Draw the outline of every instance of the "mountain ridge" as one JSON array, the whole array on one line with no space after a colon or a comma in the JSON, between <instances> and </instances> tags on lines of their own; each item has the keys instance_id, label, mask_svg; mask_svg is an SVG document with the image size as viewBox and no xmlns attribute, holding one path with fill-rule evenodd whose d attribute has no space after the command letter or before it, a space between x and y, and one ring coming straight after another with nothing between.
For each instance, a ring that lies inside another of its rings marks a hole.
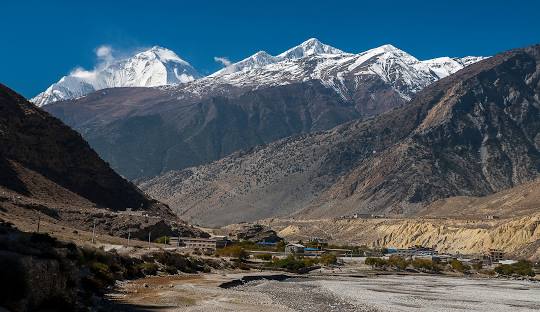
<instances>
[{"instance_id":1,"label":"mountain ridge","mask_svg":"<svg viewBox=\"0 0 540 312\"><path fill-rule=\"evenodd\" d=\"M81 97L92 92L112 87L150 87L174 85L191 82L203 77L188 63L180 58L172 51L155 45L150 49L136 54L131 57L114 61L92 72L84 71L76 71L69 75L63 77L57 82L31 100L39 106L47 105L54 102ZM260 51L240 61L227 66L206 77L208 78L221 78L216 82L225 83L238 84L238 77L228 77L229 75L241 72L260 69L275 64L318 56L324 59L335 56L350 57L357 55L361 55L375 51L397 51L403 55L411 56L389 44L357 54L351 54L325 44L314 38L312 38L275 56L271 55L264 51ZM414 59L420 66L416 66L415 70L421 72L425 76L436 75L437 80L483 57L465 57L463 58L445 58L444 62L440 62L443 58L421 61ZM424 81L414 83L424 86L432 82L434 78L423 77ZM199 93L200 89L195 84L193 93ZM294 78L294 82L306 81L304 79ZM403 93L404 98L408 100L410 94ZM277 84L266 81L265 86ZM262 79L249 84L263 83ZM443 72L436 69L444 67ZM315 75L314 79L322 79ZM211 79L209 83L217 83ZM277 83L282 85L288 81ZM326 85L333 86L333 82ZM462 59L469 61L463 63ZM208 82L203 87L208 87Z\"/></svg>"},{"instance_id":2,"label":"mountain ridge","mask_svg":"<svg viewBox=\"0 0 540 312\"><path fill-rule=\"evenodd\" d=\"M439 78L462 67L457 61L449 59L435 62L440 65L436 74L429 66L395 47L388 45L358 54L347 54L316 41L308 41L301 49L300 57L267 64L268 58L275 58L265 53L255 53L265 60L259 66L249 58L235 72L212 75L183 84L153 88L117 88L100 90L78 99L52 103L43 108L81 133L85 138L113 168L129 179L137 180L150 178L170 170L180 169L213 161L241 149L247 149L260 144L267 144L287 136L329 129L348 120L368 118L404 104L415 93ZM320 55L320 51L334 52Z\"/></svg>"},{"instance_id":3,"label":"mountain ridge","mask_svg":"<svg viewBox=\"0 0 540 312\"><path fill-rule=\"evenodd\" d=\"M246 152L239 152L207 165L170 172L140 185L144 190L170 204L178 214L196 221L211 224L256 220L260 218L293 215L305 218L340 216L355 213L413 215L427 204L438 199L457 195L482 196L532 180L540 170L539 99L540 88L538 67L539 45L500 54L465 68L455 74L438 81L418 93L410 103L365 121L353 121L325 132L289 138ZM225 216L217 220L216 215Z\"/></svg>"}]
</instances>

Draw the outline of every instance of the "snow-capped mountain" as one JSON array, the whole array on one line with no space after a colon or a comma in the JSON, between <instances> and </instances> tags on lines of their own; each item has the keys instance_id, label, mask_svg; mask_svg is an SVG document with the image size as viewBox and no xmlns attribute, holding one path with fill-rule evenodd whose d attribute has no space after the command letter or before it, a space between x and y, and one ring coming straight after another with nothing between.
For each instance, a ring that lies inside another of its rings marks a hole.
<instances>
[{"instance_id":1,"label":"snow-capped mountain","mask_svg":"<svg viewBox=\"0 0 540 312\"><path fill-rule=\"evenodd\" d=\"M313 55L330 54L346 54L346 53L338 49L322 43L316 38L310 38L301 44L286 51L278 55L277 58L280 60L292 59L296 59L304 57Z\"/></svg>"},{"instance_id":2,"label":"snow-capped mountain","mask_svg":"<svg viewBox=\"0 0 540 312\"><path fill-rule=\"evenodd\" d=\"M131 180L159 175L169 170L187 168L219 159L234 152L298 134L326 130L354 119L360 120L379 115L407 103L414 94L433 82L481 58L443 58L423 61L389 44L357 54L346 53L311 39L278 55L259 52L206 77L182 84L149 88L115 88L71 100L45 105L46 110L80 132L113 168Z\"/></svg>"},{"instance_id":3,"label":"snow-capped mountain","mask_svg":"<svg viewBox=\"0 0 540 312\"><path fill-rule=\"evenodd\" d=\"M356 54L348 53L325 44L314 38L312 38L275 56L264 51L260 51L245 59L230 65L206 77L202 78L193 67L170 50L157 46L128 58L112 62L93 71L78 70L66 76L32 99L36 105L42 106L55 101L77 98L97 90L114 87L147 87L179 85L167 88L176 92L179 100L199 98L214 95L228 96L231 86L244 89L258 89L266 87L316 80L335 90L345 99L354 98L357 91L375 80L381 80L392 87L395 92L404 100L408 100L418 91L437 80L447 76L483 58L471 56L460 58L443 57L422 61L407 53L389 44Z\"/></svg>"},{"instance_id":4,"label":"snow-capped mountain","mask_svg":"<svg viewBox=\"0 0 540 312\"><path fill-rule=\"evenodd\" d=\"M226 90L230 85L243 88L258 89L270 86L284 85L312 80L319 80L325 85L334 89L345 99L351 99L358 88L364 88L366 84L376 80L382 80L385 84L389 84L404 100L409 100L414 94L430 84L484 58L485 57L471 57L457 58L443 57L422 61L407 53L389 44L356 54L347 53L322 43L313 38L276 56L261 51L245 59L224 68L209 76L178 88L180 92L179 99L191 97L195 94L202 97L206 94L215 94L226 95Z\"/></svg>"},{"instance_id":5,"label":"snow-capped mountain","mask_svg":"<svg viewBox=\"0 0 540 312\"><path fill-rule=\"evenodd\" d=\"M131 57L110 62L92 71L76 70L69 75L63 77L43 92L39 94L31 100L38 106L42 106L52 102L80 97L97 90L114 87L149 87L178 84L190 82L201 77L195 69L187 62L183 60L172 51L155 45L151 49L138 53Z\"/></svg>"},{"instance_id":6,"label":"snow-capped mountain","mask_svg":"<svg viewBox=\"0 0 540 312\"><path fill-rule=\"evenodd\" d=\"M272 56L265 51L260 51L241 61L230 65L210 75L210 77L216 77L220 76L262 67L284 61L289 60L299 59L307 56L318 55L349 54L325 44L314 38L312 38L305 41L301 44L286 51L276 56Z\"/></svg>"},{"instance_id":7,"label":"snow-capped mountain","mask_svg":"<svg viewBox=\"0 0 540 312\"><path fill-rule=\"evenodd\" d=\"M301 44L290 49L276 56L273 56L264 51L260 51L249 57L243 60L228 66L209 76L214 77L263 67L267 65L274 64L283 61L297 59L309 56L316 55L348 54L347 53L322 43L316 38L310 38Z\"/></svg>"}]
</instances>

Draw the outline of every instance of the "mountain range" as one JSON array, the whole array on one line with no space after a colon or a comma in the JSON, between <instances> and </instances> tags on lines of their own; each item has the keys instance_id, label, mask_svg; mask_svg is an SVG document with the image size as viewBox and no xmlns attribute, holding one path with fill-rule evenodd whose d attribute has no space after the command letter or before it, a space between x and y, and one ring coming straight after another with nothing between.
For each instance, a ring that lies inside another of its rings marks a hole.
<instances>
[{"instance_id":1,"label":"mountain range","mask_svg":"<svg viewBox=\"0 0 540 312\"><path fill-rule=\"evenodd\" d=\"M238 152L209 164L178 171L172 171L140 185L147 193L169 204L179 215L208 225L218 225L278 216L295 216L305 218L335 217L356 213L415 216L426 206L440 199L456 196L483 196L534 180L540 170L540 45L509 51L471 65L424 88L407 104L366 120L355 120L326 131L285 138L276 142L250 150Z\"/></svg>"},{"instance_id":2,"label":"mountain range","mask_svg":"<svg viewBox=\"0 0 540 312\"><path fill-rule=\"evenodd\" d=\"M293 135L327 130L351 120L369 118L404 104L422 88L477 61L483 57L443 58L421 61L389 44L357 54L347 53L322 43L316 39L310 39L276 56L261 51L208 76L188 82L151 88L119 88L105 89L74 99L49 103L44 109L79 131L104 160L125 177L134 180L148 179L167 172L208 163L240 150L247 149Z\"/></svg>"}]
</instances>

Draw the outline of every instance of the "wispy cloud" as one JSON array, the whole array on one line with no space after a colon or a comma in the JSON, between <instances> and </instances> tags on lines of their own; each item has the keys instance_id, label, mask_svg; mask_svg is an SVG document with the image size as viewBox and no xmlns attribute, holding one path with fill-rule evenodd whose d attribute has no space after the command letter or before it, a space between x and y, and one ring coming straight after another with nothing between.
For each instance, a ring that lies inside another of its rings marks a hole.
<instances>
[{"instance_id":1,"label":"wispy cloud","mask_svg":"<svg viewBox=\"0 0 540 312\"><path fill-rule=\"evenodd\" d=\"M226 57L216 57L218 56L214 57L214 61L219 63L226 67L230 66L233 63Z\"/></svg>"},{"instance_id":2,"label":"wispy cloud","mask_svg":"<svg viewBox=\"0 0 540 312\"><path fill-rule=\"evenodd\" d=\"M100 60L104 62L110 63L110 62L114 61L114 58L112 54L113 50L110 45L101 45L103 46L99 46L96 50L96 55L98 58Z\"/></svg>"},{"instance_id":3,"label":"wispy cloud","mask_svg":"<svg viewBox=\"0 0 540 312\"><path fill-rule=\"evenodd\" d=\"M101 45L95 49L96 59L97 57L97 62L93 70L87 70L81 67L77 67L73 69L69 74L73 76L90 80L96 77L97 72L103 69L115 61L115 57L113 55L113 50L111 46L107 45Z\"/></svg>"}]
</instances>

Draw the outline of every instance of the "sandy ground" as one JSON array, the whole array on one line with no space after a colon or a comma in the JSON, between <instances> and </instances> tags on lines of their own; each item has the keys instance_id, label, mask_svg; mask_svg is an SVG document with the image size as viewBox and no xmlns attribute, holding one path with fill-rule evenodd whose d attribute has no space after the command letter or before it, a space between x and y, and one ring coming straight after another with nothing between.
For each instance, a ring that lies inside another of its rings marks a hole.
<instances>
[{"instance_id":1,"label":"sandy ground","mask_svg":"<svg viewBox=\"0 0 540 312\"><path fill-rule=\"evenodd\" d=\"M252 273L230 273L160 277L148 278L119 284L119 291L108 296L118 302L137 306L146 311L254 311L261 312L318 311L322 312L379 311L534 311L540 310L540 283L494 279L473 279L426 275L408 276L391 275L363 277L327 276L320 275L294 278L282 282L276 281L259 281L228 289L219 289L218 284ZM254 274L269 274L268 271Z\"/></svg>"},{"instance_id":2,"label":"sandy ground","mask_svg":"<svg viewBox=\"0 0 540 312\"><path fill-rule=\"evenodd\" d=\"M119 282L118 291L107 296L118 303L139 307L138 310L145 311L199 311L203 312L222 311L256 311L260 312L295 311L273 301L270 295L253 291L239 291L235 288L231 289L223 289L218 287L221 283L240 278L247 273L223 272L217 273L194 275L183 275L156 277L151 277L128 282ZM262 274L267 276L270 272L255 273L251 272L249 275Z\"/></svg>"}]
</instances>

